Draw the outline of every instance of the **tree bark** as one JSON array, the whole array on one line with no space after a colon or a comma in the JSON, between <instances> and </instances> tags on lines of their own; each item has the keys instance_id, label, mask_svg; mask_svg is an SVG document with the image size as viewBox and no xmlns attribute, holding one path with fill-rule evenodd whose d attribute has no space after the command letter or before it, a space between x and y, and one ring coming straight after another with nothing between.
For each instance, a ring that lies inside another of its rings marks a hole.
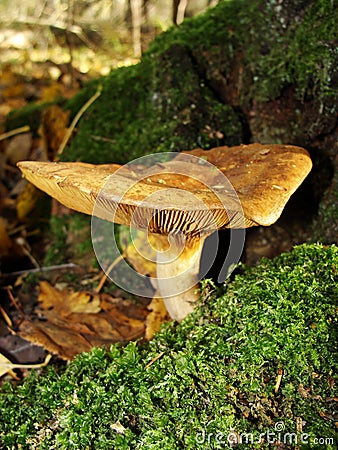
<instances>
[{"instance_id":1,"label":"tree bark","mask_svg":"<svg viewBox=\"0 0 338 450\"><path fill-rule=\"evenodd\" d=\"M142 53L141 33L142 17L142 0L131 0L131 6L132 24L132 28L133 46L134 56L140 57Z\"/></svg>"}]
</instances>

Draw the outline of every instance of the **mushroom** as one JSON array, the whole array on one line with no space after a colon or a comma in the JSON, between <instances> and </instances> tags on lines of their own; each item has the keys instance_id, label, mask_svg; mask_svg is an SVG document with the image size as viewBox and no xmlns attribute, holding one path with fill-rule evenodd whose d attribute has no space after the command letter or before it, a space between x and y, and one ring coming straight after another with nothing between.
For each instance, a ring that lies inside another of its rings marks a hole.
<instances>
[{"instance_id":1,"label":"mushroom","mask_svg":"<svg viewBox=\"0 0 338 450\"><path fill-rule=\"evenodd\" d=\"M233 147L219 147L206 151L199 149L178 153L159 154L151 155L153 164L142 164L143 158L123 166L114 164L96 165L82 163L22 161L18 166L28 180L69 208L116 223L147 231L156 247L157 287L171 317L179 321L192 311L198 298L197 285L199 280L200 258L205 239L216 230L225 228L242 229L257 225L270 225L277 220L290 197L307 176L312 166L311 160L306 150L295 146L271 144L252 144Z\"/></svg>"}]
</instances>

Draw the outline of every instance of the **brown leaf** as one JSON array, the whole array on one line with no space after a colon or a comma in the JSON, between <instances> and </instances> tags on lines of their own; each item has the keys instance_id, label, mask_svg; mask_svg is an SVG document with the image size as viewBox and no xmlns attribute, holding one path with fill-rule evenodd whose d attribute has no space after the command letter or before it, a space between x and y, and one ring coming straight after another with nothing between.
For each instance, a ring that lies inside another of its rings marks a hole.
<instances>
[{"instance_id":1,"label":"brown leaf","mask_svg":"<svg viewBox=\"0 0 338 450\"><path fill-rule=\"evenodd\" d=\"M5 225L4 219L0 217L0 255L7 255L9 250L12 246L12 242L9 236L8 235Z\"/></svg>"},{"instance_id":2,"label":"brown leaf","mask_svg":"<svg viewBox=\"0 0 338 450\"><path fill-rule=\"evenodd\" d=\"M50 85L46 86L43 87L41 91L41 101L44 102L52 102L59 97L61 97L63 93L62 85L60 83L56 82L52 82Z\"/></svg>"},{"instance_id":3,"label":"brown leaf","mask_svg":"<svg viewBox=\"0 0 338 450\"><path fill-rule=\"evenodd\" d=\"M41 281L40 284L40 293L38 299L43 309L48 310L52 308L62 317L66 317L73 313L90 313L97 314L100 310L100 300L99 296L91 296L90 294L83 292L73 292L67 289L61 290L55 288L45 281Z\"/></svg>"},{"instance_id":4,"label":"brown leaf","mask_svg":"<svg viewBox=\"0 0 338 450\"><path fill-rule=\"evenodd\" d=\"M31 151L32 143L32 133L23 133L15 136L11 139L6 149L6 160L10 163L8 164L14 165L18 162L23 160L28 159Z\"/></svg>"},{"instance_id":5,"label":"brown leaf","mask_svg":"<svg viewBox=\"0 0 338 450\"><path fill-rule=\"evenodd\" d=\"M130 301L112 297L106 294L94 295L84 292L75 292L69 289L57 289L44 280L40 285L40 293L38 299L40 304L37 310L38 315L41 320L36 319L32 321L26 320L20 326L20 335L31 342L42 346L50 352L55 354L64 359L71 359L80 352L88 351L94 346L108 345L117 342L124 342L142 337L144 333L147 311L144 306L136 305Z\"/></svg>"},{"instance_id":6,"label":"brown leaf","mask_svg":"<svg viewBox=\"0 0 338 450\"><path fill-rule=\"evenodd\" d=\"M40 134L42 139L42 146L44 150L46 157L47 155L51 160L57 152L62 141L67 131L67 127L69 122L70 111L63 111L62 108L56 105L52 105L43 112L42 119L42 123L39 129Z\"/></svg>"},{"instance_id":7,"label":"brown leaf","mask_svg":"<svg viewBox=\"0 0 338 450\"><path fill-rule=\"evenodd\" d=\"M18 84L14 84L2 90L2 97L6 100L13 98L20 97L24 97L25 85L22 83L16 83Z\"/></svg>"},{"instance_id":8,"label":"brown leaf","mask_svg":"<svg viewBox=\"0 0 338 450\"><path fill-rule=\"evenodd\" d=\"M151 312L147 315L145 336L147 340L151 340L155 334L159 331L161 326L166 320L170 320L168 313L162 298L157 297L152 299L151 303L149 304L148 308Z\"/></svg>"}]
</instances>

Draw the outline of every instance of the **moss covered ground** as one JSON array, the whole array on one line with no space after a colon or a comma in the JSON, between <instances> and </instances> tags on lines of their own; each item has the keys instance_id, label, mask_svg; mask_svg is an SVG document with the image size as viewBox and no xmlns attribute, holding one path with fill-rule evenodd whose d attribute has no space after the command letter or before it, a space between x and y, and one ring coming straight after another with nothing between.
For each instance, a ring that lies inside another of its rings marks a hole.
<instances>
[{"instance_id":1,"label":"moss covered ground","mask_svg":"<svg viewBox=\"0 0 338 450\"><path fill-rule=\"evenodd\" d=\"M272 260L263 260L259 266L251 268L239 267L241 272L217 292L209 282L204 283L200 308L180 324L170 323L148 344L131 343L124 347L114 345L109 350L95 349L78 357L63 369L50 368L42 374L33 373L20 385L5 384L0 393L0 436L3 448L42 449L209 449L230 448L237 442L241 448L278 448L294 448L297 442L300 448L316 448L335 449L337 444L335 433L338 361L336 351L337 337L338 247L304 244Z\"/></svg>"}]
</instances>

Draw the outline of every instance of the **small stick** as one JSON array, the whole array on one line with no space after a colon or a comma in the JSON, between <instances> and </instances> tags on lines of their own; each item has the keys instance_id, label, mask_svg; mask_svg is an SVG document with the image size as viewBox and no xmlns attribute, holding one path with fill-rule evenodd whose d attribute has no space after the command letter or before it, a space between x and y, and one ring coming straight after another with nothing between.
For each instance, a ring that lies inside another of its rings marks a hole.
<instances>
[{"instance_id":1,"label":"small stick","mask_svg":"<svg viewBox=\"0 0 338 450\"><path fill-rule=\"evenodd\" d=\"M20 127L12 130L8 132L4 133L0 135L0 141L4 140L8 138L22 133L29 132L30 130L30 128L27 124L26 126Z\"/></svg>"},{"instance_id":2,"label":"small stick","mask_svg":"<svg viewBox=\"0 0 338 450\"><path fill-rule=\"evenodd\" d=\"M77 123L81 117L84 113L91 105L101 94L102 90L102 86L100 84L95 94L84 104L74 118L69 128L68 128L64 137L57 152L57 155L61 155L63 152L70 138Z\"/></svg>"},{"instance_id":3,"label":"small stick","mask_svg":"<svg viewBox=\"0 0 338 450\"><path fill-rule=\"evenodd\" d=\"M12 328L13 324L10 318L6 312L0 304L0 311L5 321L8 326L8 327Z\"/></svg>"},{"instance_id":4,"label":"small stick","mask_svg":"<svg viewBox=\"0 0 338 450\"><path fill-rule=\"evenodd\" d=\"M160 352L157 356L152 359L145 367L145 369L148 369L150 366L164 355L164 352Z\"/></svg>"},{"instance_id":5,"label":"small stick","mask_svg":"<svg viewBox=\"0 0 338 450\"><path fill-rule=\"evenodd\" d=\"M283 373L283 369L279 369L278 372L276 382L275 389L275 393L277 393L280 387L281 381L282 381Z\"/></svg>"},{"instance_id":6,"label":"small stick","mask_svg":"<svg viewBox=\"0 0 338 450\"><path fill-rule=\"evenodd\" d=\"M24 320L25 314L23 307L20 301L19 305L18 303L14 297L9 287L7 287L6 289L10 300L16 309L16 310L20 312L21 318L18 323L17 326L20 325L23 320Z\"/></svg>"},{"instance_id":7,"label":"small stick","mask_svg":"<svg viewBox=\"0 0 338 450\"><path fill-rule=\"evenodd\" d=\"M24 254L29 258L32 263L36 268L40 268L40 264L38 262L32 254L30 250L29 244L27 242L23 237L18 237L16 240L16 242L21 248Z\"/></svg>"},{"instance_id":8,"label":"small stick","mask_svg":"<svg viewBox=\"0 0 338 450\"><path fill-rule=\"evenodd\" d=\"M0 274L0 277L5 277L18 276L31 273L35 273L52 271L59 270L67 269L78 268L79 266L73 263L68 263L66 264L56 265L31 269L24 270L13 272Z\"/></svg>"},{"instance_id":9,"label":"small stick","mask_svg":"<svg viewBox=\"0 0 338 450\"><path fill-rule=\"evenodd\" d=\"M111 271L119 262L125 258L126 254L124 253L122 253L111 263L107 270L104 271L104 274L101 279L96 289L95 288L95 293L98 294L101 290L105 283Z\"/></svg>"},{"instance_id":10,"label":"small stick","mask_svg":"<svg viewBox=\"0 0 338 450\"><path fill-rule=\"evenodd\" d=\"M10 369L8 370L17 369L38 368L44 367L46 364L47 366L52 356L51 354L47 354L47 355L43 363L37 364L19 364L5 363L1 363L1 368Z\"/></svg>"}]
</instances>

